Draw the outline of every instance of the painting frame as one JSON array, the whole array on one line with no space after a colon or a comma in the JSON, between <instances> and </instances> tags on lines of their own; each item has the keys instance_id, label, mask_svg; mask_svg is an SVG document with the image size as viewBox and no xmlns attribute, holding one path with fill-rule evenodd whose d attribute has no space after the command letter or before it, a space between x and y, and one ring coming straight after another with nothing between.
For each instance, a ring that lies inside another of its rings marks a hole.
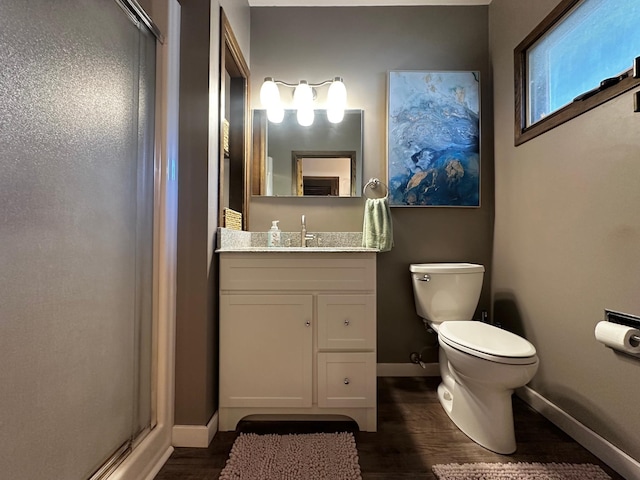
<instances>
[{"instance_id":1,"label":"painting frame","mask_svg":"<svg viewBox=\"0 0 640 480\"><path fill-rule=\"evenodd\" d=\"M387 106L386 125L388 198L390 207L451 207L480 208L480 165L480 71L394 70L387 73Z\"/></svg>"}]
</instances>

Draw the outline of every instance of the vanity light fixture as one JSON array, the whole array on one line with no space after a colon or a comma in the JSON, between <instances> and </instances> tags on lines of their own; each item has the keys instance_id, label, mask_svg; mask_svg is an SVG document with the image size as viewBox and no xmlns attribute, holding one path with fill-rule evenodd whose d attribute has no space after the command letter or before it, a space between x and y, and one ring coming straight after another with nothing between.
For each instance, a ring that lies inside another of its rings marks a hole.
<instances>
[{"instance_id":1,"label":"vanity light fixture","mask_svg":"<svg viewBox=\"0 0 640 480\"><path fill-rule=\"evenodd\" d=\"M327 118L332 123L339 123L343 120L347 97L346 88L342 78L338 77L318 83L310 83L304 80L294 84L275 79L271 77L266 77L260 91L260 100L263 106L267 111L267 118L274 123L281 123L284 117L284 108L281 101L278 84L293 89L293 104L297 111L297 119L299 124L303 126L310 126L314 120L314 111L313 102L316 97L316 88L329 85L327 96Z\"/></svg>"}]
</instances>

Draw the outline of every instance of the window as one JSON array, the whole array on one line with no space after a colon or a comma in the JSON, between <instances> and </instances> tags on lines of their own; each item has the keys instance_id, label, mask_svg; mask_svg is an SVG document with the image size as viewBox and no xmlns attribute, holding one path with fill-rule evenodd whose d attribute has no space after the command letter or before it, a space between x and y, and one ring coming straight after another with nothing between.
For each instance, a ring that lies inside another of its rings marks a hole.
<instances>
[{"instance_id":1,"label":"window","mask_svg":"<svg viewBox=\"0 0 640 480\"><path fill-rule=\"evenodd\" d=\"M516 100L516 146L640 84L640 79L634 77L632 67L634 60L640 53L640 2L636 0L563 0L556 8L515 50Z\"/></svg>"}]
</instances>

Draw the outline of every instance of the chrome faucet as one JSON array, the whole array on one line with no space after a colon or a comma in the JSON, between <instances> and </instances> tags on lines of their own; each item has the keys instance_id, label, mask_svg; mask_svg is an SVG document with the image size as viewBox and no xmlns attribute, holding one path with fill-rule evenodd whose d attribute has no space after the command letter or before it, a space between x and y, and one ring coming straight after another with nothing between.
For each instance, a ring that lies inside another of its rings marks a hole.
<instances>
[{"instance_id":1,"label":"chrome faucet","mask_svg":"<svg viewBox=\"0 0 640 480\"><path fill-rule=\"evenodd\" d=\"M301 220L301 247L307 247L308 245L308 241L314 239L315 235L308 233L307 232L305 215L302 215Z\"/></svg>"}]
</instances>

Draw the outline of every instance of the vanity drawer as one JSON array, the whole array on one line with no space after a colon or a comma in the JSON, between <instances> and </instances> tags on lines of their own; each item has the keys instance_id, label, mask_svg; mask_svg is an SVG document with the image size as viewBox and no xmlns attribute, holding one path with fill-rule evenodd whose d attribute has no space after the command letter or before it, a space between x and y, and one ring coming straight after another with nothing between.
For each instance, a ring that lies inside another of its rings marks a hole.
<instances>
[{"instance_id":1,"label":"vanity drawer","mask_svg":"<svg viewBox=\"0 0 640 480\"><path fill-rule=\"evenodd\" d=\"M376 304L375 295L318 295L317 305L318 317L318 349L323 350L374 350L376 343Z\"/></svg>"},{"instance_id":2,"label":"vanity drawer","mask_svg":"<svg viewBox=\"0 0 640 480\"><path fill-rule=\"evenodd\" d=\"M318 407L340 407L344 408L361 407L376 407L376 355L373 351L366 353L318 353Z\"/></svg>"},{"instance_id":3,"label":"vanity drawer","mask_svg":"<svg viewBox=\"0 0 640 480\"><path fill-rule=\"evenodd\" d=\"M375 265L375 253L363 253L354 258L354 254L326 253L275 253L260 253L245 254L223 253L220 258L220 289L224 291L234 290L247 291L298 291L302 290L349 291L375 291L376 278Z\"/></svg>"}]
</instances>

